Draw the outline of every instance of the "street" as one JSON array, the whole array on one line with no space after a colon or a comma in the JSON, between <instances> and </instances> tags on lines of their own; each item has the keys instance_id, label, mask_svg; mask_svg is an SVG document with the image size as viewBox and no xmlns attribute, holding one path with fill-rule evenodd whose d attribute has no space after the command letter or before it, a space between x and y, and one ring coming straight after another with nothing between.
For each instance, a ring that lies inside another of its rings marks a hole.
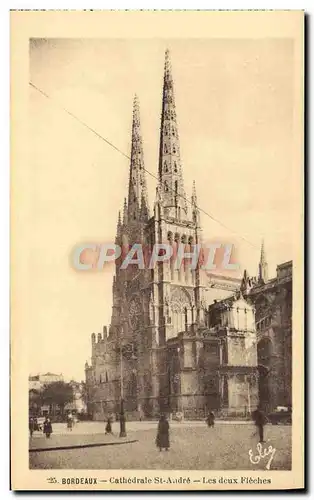
<instances>
[{"instance_id":1,"label":"street","mask_svg":"<svg viewBox=\"0 0 314 500\"><path fill-rule=\"evenodd\" d=\"M100 422L78 423L70 433L64 424L54 424L52 437L48 439L36 432L30 440L30 449L87 445L92 443L93 447L44 451L30 451L30 469L167 469L190 470L265 470L269 457L254 459L258 454L256 447L258 443L255 426L251 423L238 422L234 423L217 421L214 428L209 428L202 422L170 422L170 450L160 452L155 445L157 422L127 422L127 438L119 438L119 423L113 423L113 435L105 436L104 423ZM270 470L291 470L291 426L278 426L266 425L262 456L272 446L275 450ZM256 463L250 463L249 449L253 449L251 455ZM124 441L134 441L128 444Z\"/></svg>"}]
</instances>

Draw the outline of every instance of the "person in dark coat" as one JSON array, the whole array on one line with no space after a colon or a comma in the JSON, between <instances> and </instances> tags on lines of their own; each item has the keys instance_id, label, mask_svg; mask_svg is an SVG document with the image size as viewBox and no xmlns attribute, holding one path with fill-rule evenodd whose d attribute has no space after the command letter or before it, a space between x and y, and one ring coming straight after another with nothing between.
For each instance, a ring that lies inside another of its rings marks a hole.
<instances>
[{"instance_id":1,"label":"person in dark coat","mask_svg":"<svg viewBox=\"0 0 314 500\"><path fill-rule=\"evenodd\" d=\"M71 412L69 414L68 412L67 419L67 427L71 432L73 428L73 416Z\"/></svg>"},{"instance_id":2,"label":"person in dark coat","mask_svg":"<svg viewBox=\"0 0 314 500\"><path fill-rule=\"evenodd\" d=\"M158 447L161 452L164 447L168 452L170 446L169 439L169 424L167 420L166 419L165 415L161 415L158 425L158 428L156 440L156 446Z\"/></svg>"},{"instance_id":3,"label":"person in dark coat","mask_svg":"<svg viewBox=\"0 0 314 500\"><path fill-rule=\"evenodd\" d=\"M267 420L265 414L259 406L253 413L252 416L256 426L258 428L259 434L259 441L260 443L264 443L264 425L266 424Z\"/></svg>"},{"instance_id":4,"label":"person in dark coat","mask_svg":"<svg viewBox=\"0 0 314 500\"><path fill-rule=\"evenodd\" d=\"M105 430L105 434L113 434L112 432L112 428L111 421L110 417L108 417Z\"/></svg>"},{"instance_id":5,"label":"person in dark coat","mask_svg":"<svg viewBox=\"0 0 314 500\"><path fill-rule=\"evenodd\" d=\"M30 417L29 420L29 427L30 437L34 436L33 435L33 433L35 429L35 421L33 417Z\"/></svg>"},{"instance_id":6,"label":"person in dark coat","mask_svg":"<svg viewBox=\"0 0 314 500\"><path fill-rule=\"evenodd\" d=\"M215 416L213 412L211 410L208 414L207 419L207 423L208 427L214 427L215 420Z\"/></svg>"},{"instance_id":7,"label":"person in dark coat","mask_svg":"<svg viewBox=\"0 0 314 500\"><path fill-rule=\"evenodd\" d=\"M47 416L44 422L43 429L43 433L47 436L45 437L50 438L50 436L52 433L52 427L50 419Z\"/></svg>"}]
</instances>

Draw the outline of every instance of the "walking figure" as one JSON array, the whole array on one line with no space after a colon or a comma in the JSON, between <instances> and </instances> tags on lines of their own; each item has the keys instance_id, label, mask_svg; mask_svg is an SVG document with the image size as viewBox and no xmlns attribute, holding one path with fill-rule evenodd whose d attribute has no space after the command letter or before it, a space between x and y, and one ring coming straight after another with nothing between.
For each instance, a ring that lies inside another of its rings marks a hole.
<instances>
[{"instance_id":1,"label":"walking figure","mask_svg":"<svg viewBox=\"0 0 314 500\"><path fill-rule=\"evenodd\" d=\"M33 435L33 433L35 429L35 421L33 417L30 417L29 422L29 427L30 437L34 436Z\"/></svg>"},{"instance_id":2,"label":"walking figure","mask_svg":"<svg viewBox=\"0 0 314 500\"><path fill-rule=\"evenodd\" d=\"M207 419L207 423L208 427L214 427L215 420L215 416L213 412L211 410L208 414Z\"/></svg>"},{"instance_id":3,"label":"walking figure","mask_svg":"<svg viewBox=\"0 0 314 500\"><path fill-rule=\"evenodd\" d=\"M105 433L106 435L109 434L113 434L112 429L111 421L110 417L108 417L105 429Z\"/></svg>"},{"instance_id":4,"label":"walking figure","mask_svg":"<svg viewBox=\"0 0 314 500\"><path fill-rule=\"evenodd\" d=\"M67 428L71 431L72 431L73 425L73 418L72 413L69 413L67 417Z\"/></svg>"},{"instance_id":5,"label":"walking figure","mask_svg":"<svg viewBox=\"0 0 314 500\"><path fill-rule=\"evenodd\" d=\"M50 438L50 436L52 433L52 427L50 419L47 417L46 416L43 427L43 432L46 436L46 438Z\"/></svg>"},{"instance_id":6,"label":"walking figure","mask_svg":"<svg viewBox=\"0 0 314 500\"><path fill-rule=\"evenodd\" d=\"M252 416L255 422L256 427L258 428L259 436L259 441L260 443L264 443L264 424L265 426L267 420L265 414L259 406L252 414Z\"/></svg>"},{"instance_id":7,"label":"walking figure","mask_svg":"<svg viewBox=\"0 0 314 500\"><path fill-rule=\"evenodd\" d=\"M164 447L168 452L170 446L169 441L169 424L167 420L166 419L165 415L161 415L160 418L158 425L158 428L156 440L156 445L159 449L161 452Z\"/></svg>"}]
</instances>

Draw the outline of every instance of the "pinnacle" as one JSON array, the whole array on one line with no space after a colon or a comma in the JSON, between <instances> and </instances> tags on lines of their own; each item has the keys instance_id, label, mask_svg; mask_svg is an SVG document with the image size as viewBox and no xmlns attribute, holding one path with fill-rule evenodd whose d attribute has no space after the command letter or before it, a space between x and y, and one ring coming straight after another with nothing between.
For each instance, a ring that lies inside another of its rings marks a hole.
<instances>
[{"instance_id":1,"label":"pinnacle","mask_svg":"<svg viewBox=\"0 0 314 500\"><path fill-rule=\"evenodd\" d=\"M195 180L193 180L192 193L192 201L195 205L197 203L197 199L196 188Z\"/></svg>"},{"instance_id":2,"label":"pinnacle","mask_svg":"<svg viewBox=\"0 0 314 500\"><path fill-rule=\"evenodd\" d=\"M123 224L127 224L127 201L125 197L124 199L123 215Z\"/></svg>"},{"instance_id":3,"label":"pinnacle","mask_svg":"<svg viewBox=\"0 0 314 500\"><path fill-rule=\"evenodd\" d=\"M133 111L135 112L139 112L139 99L137 94L134 95L133 104Z\"/></svg>"},{"instance_id":4,"label":"pinnacle","mask_svg":"<svg viewBox=\"0 0 314 500\"><path fill-rule=\"evenodd\" d=\"M171 71L171 67L170 52L168 48L165 51L165 72L167 71Z\"/></svg>"}]
</instances>

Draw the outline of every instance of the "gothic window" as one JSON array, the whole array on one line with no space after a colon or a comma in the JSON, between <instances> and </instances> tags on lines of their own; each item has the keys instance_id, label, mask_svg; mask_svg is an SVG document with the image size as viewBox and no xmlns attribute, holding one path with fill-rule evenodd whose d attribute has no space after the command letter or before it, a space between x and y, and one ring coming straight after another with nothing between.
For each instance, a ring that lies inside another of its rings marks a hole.
<instances>
[{"instance_id":1,"label":"gothic window","mask_svg":"<svg viewBox=\"0 0 314 500\"><path fill-rule=\"evenodd\" d=\"M167 191L169 190L167 181L165 181L164 186L165 192L169 192Z\"/></svg>"},{"instance_id":2,"label":"gothic window","mask_svg":"<svg viewBox=\"0 0 314 500\"><path fill-rule=\"evenodd\" d=\"M174 172L177 173L177 164L175 160L174 163Z\"/></svg>"},{"instance_id":3,"label":"gothic window","mask_svg":"<svg viewBox=\"0 0 314 500\"><path fill-rule=\"evenodd\" d=\"M167 161L165 161L164 164L164 172L166 172L167 174L168 170Z\"/></svg>"},{"instance_id":4,"label":"gothic window","mask_svg":"<svg viewBox=\"0 0 314 500\"><path fill-rule=\"evenodd\" d=\"M172 135L175 136L175 130L173 126L172 129Z\"/></svg>"},{"instance_id":5,"label":"gothic window","mask_svg":"<svg viewBox=\"0 0 314 500\"><path fill-rule=\"evenodd\" d=\"M170 115L172 120L173 118L174 120L174 112L172 109Z\"/></svg>"},{"instance_id":6,"label":"gothic window","mask_svg":"<svg viewBox=\"0 0 314 500\"><path fill-rule=\"evenodd\" d=\"M166 153L168 153L168 149L166 144L164 144L164 153L168 154Z\"/></svg>"},{"instance_id":7,"label":"gothic window","mask_svg":"<svg viewBox=\"0 0 314 500\"><path fill-rule=\"evenodd\" d=\"M168 135L168 127L166 124L164 131L166 136Z\"/></svg>"},{"instance_id":8,"label":"gothic window","mask_svg":"<svg viewBox=\"0 0 314 500\"><path fill-rule=\"evenodd\" d=\"M176 152L176 148L174 144L173 146L173 152L175 155Z\"/></svg>"},{"instance_id":9,"label":"gothic window","mask_svg":"<svg viewBox=\"0 0 314 500\"><path fill-rule=\"evenodd\" d=\"M178 181L175 181L175 197L177 197L178 193Z\"/></svg>"},{"instance_id":10,"label":"gothic window","mask_svg":"<svg viewBox=\"0 0 314 500\"><path fill-rule=\"evenodd\" d=\"M180 333L178 332L184 331L185 327L184 322L184 315L179 305L179 304L174 303L172 307L172 321L175 334L176 333Z\"/></svg>"}]
</instances>

